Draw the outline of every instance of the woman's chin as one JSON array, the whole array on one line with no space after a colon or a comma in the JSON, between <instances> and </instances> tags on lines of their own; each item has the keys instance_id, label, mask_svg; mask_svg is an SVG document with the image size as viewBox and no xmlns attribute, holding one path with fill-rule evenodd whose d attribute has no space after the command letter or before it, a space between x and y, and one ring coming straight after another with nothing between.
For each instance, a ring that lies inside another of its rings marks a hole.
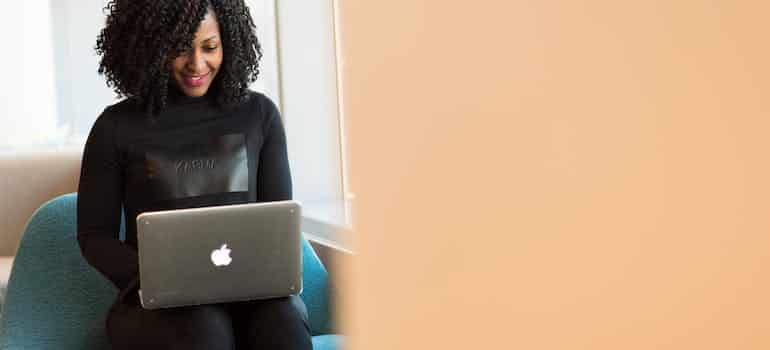
<instances>
[{"instance_id":1,"label":"woman's chin","mask_svg":"<svg viewBox=\"0 0 770 350\"><path fill-rule=\"evenodd\" d=\"M201 97L205 95L208 89L208 86L194 87L183 86L182 85L181 90L186 96L193 97Z\"/></svg>"}]
</instances>

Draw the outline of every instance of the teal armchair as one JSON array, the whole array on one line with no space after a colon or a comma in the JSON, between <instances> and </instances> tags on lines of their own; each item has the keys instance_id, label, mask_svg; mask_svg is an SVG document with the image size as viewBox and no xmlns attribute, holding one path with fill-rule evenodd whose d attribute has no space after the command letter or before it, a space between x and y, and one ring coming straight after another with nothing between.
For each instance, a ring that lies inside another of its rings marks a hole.
<instances>
[{"instance_id":1,"label":"teal armchair","mask_svg":"<svg viewBox=\"0 0 770 350\"><path fill-rule=\"evenodd\" d=\"M0 349L72 350L109 349L104 326L108 309L116 297L117 291L110 282L89 265L81 255L76 238L76 205L77 195L73 193L55 198L41 206L29 220L14 262L0 321ZM326 270L307 241L303 239L303 291L301 295L308 309L314 349L321 350L341 349L343 340L342 336L331 334L328 277Z\"/></svg>"}]
</instances>

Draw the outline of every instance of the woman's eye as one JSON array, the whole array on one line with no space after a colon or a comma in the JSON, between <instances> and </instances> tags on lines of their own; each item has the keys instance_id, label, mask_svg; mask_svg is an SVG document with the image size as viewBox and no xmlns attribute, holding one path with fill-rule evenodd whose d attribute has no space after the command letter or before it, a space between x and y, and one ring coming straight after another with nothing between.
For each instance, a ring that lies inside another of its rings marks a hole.
<instances>
[{"instance_id":1,"label":"woman's eye","mask_svg":"<svg viewBox=\"0 0 770 350\"><path fill-rule=\"evenodd\" d=\"M205 50L208 51L213 51L217 49L218 47L216 46L212 46L214 47L206 47Z\"/></svg>"}]
</instances>

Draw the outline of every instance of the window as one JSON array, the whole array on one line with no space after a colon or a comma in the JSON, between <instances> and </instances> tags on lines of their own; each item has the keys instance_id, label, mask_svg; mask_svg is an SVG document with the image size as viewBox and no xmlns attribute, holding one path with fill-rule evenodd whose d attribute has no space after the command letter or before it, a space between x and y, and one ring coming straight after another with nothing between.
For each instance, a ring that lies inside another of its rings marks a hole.
<instances>
[{"instance_id":1,"label":"window","mask_svg":"<svg viewBox=\"0 0 770 350\"><path fill-rule=\"evenodd\" d=\"M246 0L254 18L264 53L260 78L251 88L265 94L275 101L282 113L286 127L295 198L304 203L304 230L319 239L344 244L347 240L341 234L350 224L349 197L346 193L345 172L344 131L339 109L335 30L334 0L307 2L281 2L274 0ZM5 129L0 131L0 152L52 151L61 150L80 151L94 121L106 106L116 102L114 92L106 86L104 78L97 73L98 59L94 51L96 38L103 25L105 0L12 1L6 5L6 12L22 14L0 22L0 29L8 33L21 32L21 55L0 55L0 63L4 68L21 66L21 70L9 69L8 82L22 81L22 87L11 84L0 84L0 119Z\"/></svg>"},{"instance_id":2,"label":"window","mask_svg":"<svg viewBox=\"0 0 770 350\"><path fill-rule=\"evenodd\" d=\"M344 139L344 122L339 103L340 91L338 72L335 15L335 2L330 0L307 2L278 2L278 32L280 60L281 109L284 116L289 146L289 155L293 173L295 199L302 201L305 215L304 230L319 237L345 247L348 243L351 223L350 202L353 196L348 193L346 180L347 166Z\"/></svg>"},{"instance_id":3,"label":"window","mask_svg":"<svg viewBox=\"0 0 770 350\"><path fill-rule=\"evenodd\" d=\"M7 3L6 12L10 14L0 22L0 30L5 33L14 33L15 37L9 39L9 46L0 57L0 65L4 66L5 84L0 84L0 121L3 125L0 146L3 151L24 148L31 145L47 145L61 143L67 136L69 129L56 120L56 82L54 78L54 59L52 11L47 2L33 1Z\"/></svg>"}]
</instances>

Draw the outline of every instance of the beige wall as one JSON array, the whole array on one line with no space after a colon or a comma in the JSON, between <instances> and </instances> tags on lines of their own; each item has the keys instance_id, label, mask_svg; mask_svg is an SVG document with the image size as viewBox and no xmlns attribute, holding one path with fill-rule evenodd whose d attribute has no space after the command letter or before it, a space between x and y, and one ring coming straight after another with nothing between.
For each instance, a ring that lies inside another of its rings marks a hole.
<instances>
[{"instance_id":1,"label":"beige wall","mask_svg":"<svg viewBox=\"0 0 770 350\"><path fill-rule=\"evenodd\" d=\"M769 130L770 56L767 45L769 4L758 1L395 1L340 1L345 111L348 125L358 253L347 280L355 296L346 300L347 329L357 349L770 349L770 203Z\"/></svg>"}]
</instances>

